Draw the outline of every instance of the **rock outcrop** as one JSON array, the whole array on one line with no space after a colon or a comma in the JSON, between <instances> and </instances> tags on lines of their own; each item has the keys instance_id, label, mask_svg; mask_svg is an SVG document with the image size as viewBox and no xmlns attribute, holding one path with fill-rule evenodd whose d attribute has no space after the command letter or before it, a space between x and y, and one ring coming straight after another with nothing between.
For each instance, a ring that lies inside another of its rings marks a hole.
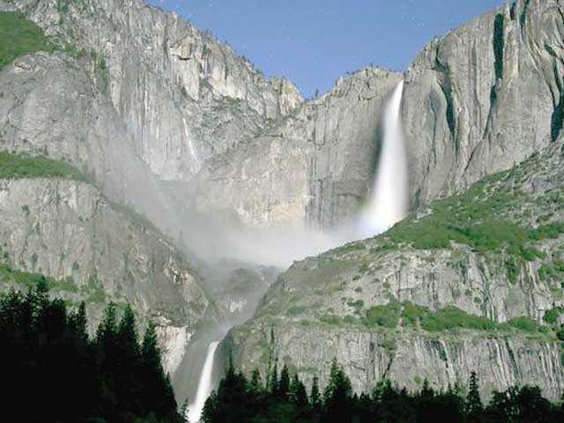
<instances>
[{"instance_id":1,"label":"rock outcrop","mask_svg":"<svg viewBox=\"0 0 564 423\"><path fill-rule=\"evenodd\" d=\"M239 57L227 46L219 42L210 34L198 30L174 14L167 14L138 0L124 2L120 0L84 1L16 1L4 0L0 5L1 9L19 9L44 29L47 34L79 51L94 52L99 57L98 65L105 73L105 81L113 107L125 124L125 128L135 150L159 177L169 180L185 180L194 175L207 158L256 134L271 120L287 114L303 101L293 84L281 78L268 80L247 61Z\"/></svg>"},{"instance_id":2,"label":"rock outcrop","mask_svg":"<svg viewBox=\"0 0 564 423\"><path fill-rule=\"evenodd\" d=\"M107 303L113 301L119 304L131 303L143 325L151 318L158 325L164 347L167 370L173 372L179 363L178 355L183 354L188 345L188 341L205 318L213 318L214 307L202 286L201 278L172 243L148 222L130 210L112 203L93 185L75 180L52 178L0 180L0 237L3 255L2 261L19 270L43 274L63 282L60 288L54 287L54 294L73 302L85 300L92 328L96 326Z\"/></svg>"},{"instance_id":3,"label":"rock outcrop","mask_svg":"<svg viewBox=\"0 0 564 423\"><path fill-rule=\"evenodd\" d=\"M471 371L477 371L486 394L513 384L538 384L550 398L558 398L564 386L564 369L561 363L561 345L549 328L536 326L547 323L546 312L563 306L562 241L564 236L561 181L564 176L564 152L562 140L508 172L494 175L474 186L466 193L433 203L379 237L350 244L333 251L294 264L268 291L255 317L242 327L233 330L225 345L235 353L235 362L250 373L256 366L264 373L277 359L293 368L308 381L316 374L325 382L331 359L337 358L351 377L355 389L360 392L373 387L383 376L414 389L425 377L437 387L466 383Z\"/></svg>"},{"instance_id":4,"label":"rock outcrop","mask_svg":"<svg viewBox=\"0 0 564 423\"><path fill-rule=\"evenodd\" d=\"M556 140L563 126L564 74L564 3L560 0L519 0L460 27L444 37L433 41L420 53L406 73L402 118L406 134L411 176L412 206L424 204L441 195L448 195L463 189L487 174L507 169Z\"/></svg>"},{"instance_id":5,"label":"rock outcrop","mask_svg":"<svg viewBox=\"0 0 564 423\"><path fill-rule=\"evenodd\" d=\"M339 81L333 90L321 97L306 104L296 112L268 130L261 136L213 158L207 163L193 181L191 196L197 207L205 210L214 209L233 214L243 222L255 226L273 226L283 224L304 225L325 228L330 228L344 222L358 210L368 195L376 161L381 117L385 101L401 79L400 75L376 68L367 68Z\"/></svg>"}]
</instances>

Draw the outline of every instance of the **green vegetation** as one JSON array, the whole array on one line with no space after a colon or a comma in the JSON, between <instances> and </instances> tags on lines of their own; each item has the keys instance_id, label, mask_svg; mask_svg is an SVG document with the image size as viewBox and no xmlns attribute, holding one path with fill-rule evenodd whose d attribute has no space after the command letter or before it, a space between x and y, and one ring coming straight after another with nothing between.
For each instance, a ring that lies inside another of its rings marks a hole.
<instances>
[{"instance_id":1,"label":"green vegetation","mask_svg":"<svg viewBox=\"0 0 564 423\"><path fill-rule=\"evenodd\" d=\"M40 274L19 271L12 269L8 264L0 264L0 282L10 284L15 284L25 288L32 288L36 286L40 283L46 283L51 290L57 284L55 280Z\"/></svg>"},{"instance_id":2,"label":"green vegetation","mask_svg":"<svg viewBox=\"0 0 564 423\"><path fill-rule=\"evenodd\" d=\"M393 301L386 305L376 306L367 310L364 321L365 325L369 327L374 327L379 326L389 328L395 328L397 325L399 320L401 309L400 303L396 301Z\"/></svg>"},{"instance_id":3,"label":"green vegetation","mask_svg":"<svg viewBox=\"0 0 564 423\"><path fill-rule=\"evenodd\" d=\"M347 324L358 325L363 325L369 328L395 329L400 325L406 327L418 328L428 332L439 332L463 329L479 331L498 332L502 333L515 331L532 334L539 334L550 333L550 327L540 325L535 321L527 317L519 317L503 323L497 323L485 317L470 314L454 306L448 306L434 312L427 307L422 306L406 301L401 303L396 300L392 300L388 304L372 307L364 312L362 318L356 318L352 316L341 317L333 314L318 316L318 320L334 326L339 326ZM554 323L561 310L557 309L546 313L545 321Z\"/></svg>"},{"instance_id":4,"label":"green vegetation","mask_svg":"<svg viewBox=\"0 0 564 423\"><path fill-rule=\"evenodd\" d=\"M500 325L501 328L505 327L514 328L520 331L532 333L543 332L543 327L539 326L536 321L527 317L517 317L519 318L512 319Z\"/></svg>"},{"instance_id":5,"label":"green vegetation","mask_svg":"<svg viewBox=\"0 0 564 423\"><path fill-rule=\"evenodd\" d=\"M551 137L553 142L557 140L562 130L564 123L564 89L560 95L560 101L556 106L553 112L551 122L552 120L551 127Z\"/></svg>"},{"instance_id":6,"label":"green vegetation","mask_svg":"<svg viewBox=\"0 0 564 423\"><path fill-rule=\"evenodd\" d=\"M106 295L102 285L98 279L94 276L89 278L87 286L82 288L81 292L85 295L87 303L101 304L106 302Z\"/></svg>"},{"instance_id":7,"label":"green vegetation","mask_svg":"<svg viewBox=\"0 0 564 423\"><path fill-rule=\"evenodd\" d=\"M55 48L50 42L41 29L34 22L27 20L20 12L0 12L0 70L4 67L20 56L39 51L51 51Z\"/></svg>"},{"instance_id":8,"label":"green vegetation","mask_svg":"<svg viewBox=\"0 0 564 423\"><path fill-rule=\"evenodd\" d=\"M65 279L59 280L36 273L27 272L15 270L9 265L0 263L0 282L6 284L19 286L25 289L29 289L34 287L43 282L51 291L64 292L78 293L79 289L74 282L71 277Z\"/></svg>"},{"instance_id":9,"label":"green vegetation","mask_svg":"<svg viewBox=\"0 0 564 423\"><path fill-rule=\"evenodd\" d=\"M53 160L42 156L38 156L34 157L6 152L0 152L0 179L46 178L62 178L83 181L88 181L87 177L81 173L71 165L65 162Z\"/></svg>"},{"instance_id":10,"label":"green vegetation","mask_svg":"<svg viewBox=\"0 0 564 423\"><path fill-rule=\"evenodd\" d=\"M547 324L552 325L556 324L561 315L564 314L564 307L556 307L552 309L547 311L544 316L543 319Z\"/></svg>"},{"instance_id":11,"label":"green vegetation","mask_svg":"<svg viewBox=\"0 0 564 423\"><path fill-rule=\"evenodd\" d=\"M426 317L429 313L429 309L426 307L411 303L412 302L403 302L402 317L403 321L406 326L415 326Z\"/></svg>"},{"instance_id":12,"label":"green vegetation","mask_svg":"<svg viewBox=\"0 0 564 423\"><path fill-rule=\"evenodd\" d=\"M496 327L496 323L486 318L469 314L458 308L453 306L450 306L431 314L431 312L424 316L420 323L422 328L428 331L433 332L449 330L461 328L463 329L482 330L494 330Z\"/></svg>"},{"instance_id":13,"label":"green vegetation","mask_svg":"<svg viewBox=\"0 0 564 423\"><path fill-rule=\"evenodd\" d=\"M345 253L357 251L366 249L366 246L361 242L354 242L352 243L347 244L344 246L336 249L335 251L339 253Z\"/></svg>"},{"instance_id":14,"label":"green vegetation","mask_svg":"<svg viewBox=\"0 0 564 423\"><path fill-rule=\"evenodd\" d=\"M480 396L479 380L475 373L471 374L467 389L457 386L441 391L434 390L427 380L414 375L413 382L420 387L413 393L393 385L389 380L380 381L369 393L354 393L350 380L341 366L334 360L329 370L329 380L324 391L320 392L318 378L314 376L309 396L303 383L290 366L285 364L279 372L278 365L271 365L263 380L259 371L255 370L249 379L230 366L217 391L212 393L205 405L202 418L203 423L250 422L342 423L363 422L433 422L443 419L450 422L522 422L555 423L564 420L564 408L562 403L552 404L542 396L540 388L531 386L512 387L503 392L494 392L488 404L484 405Z\"/></svg>"},{"instance_id":15,"label":"green vegetation","mask_svg":"<svg viewBox=\"0 0 564 423\"><path fill-rule=\"evenodd\" d=\"M539 242L549 239L556 239L564 233L564 221L551 222L535 227L529 227L515 222L531 220L526 217L530 211L526 204L540 204L553 209L561 206L562 197L560 189L552 190L534 199L521 192L515 183L526 176L527 166L534 162L534 156L531 160L509 171L492 175L475 184L464 193L431 203L429 207L431 212L419 218L413 217L399 223L380 238L383 245L387 245L391 242L397 245L410 245L418 249L428 250L439 249L450 249L453 242L470 246L476 254L495 253L505 265L508 278L512 281L516 280L524 263L528 261L545 260L547 255L537 247ZM557 263L556 267L543 267L539 273L546 279L562 272ZM548 212L544 219L551 217Z\"/></svg>"},{"instance_id":16,"label":"green vegetation","mask_svg":"<svg viewBox=\"0 0 564 423\"><path fill-rule=\"evenodd\" d=\"M40 283L44 283L50 291L61 293L62 292L77 294L84 299L87 304L103 304L108 300L102 285L95 277L91 277L87 285L79 287L70 276L60 280L37 273L27 272L16 270L7 264L0 264L0 283L25 289L29 289L35 287Z\"/></svg>"}]
</instances>

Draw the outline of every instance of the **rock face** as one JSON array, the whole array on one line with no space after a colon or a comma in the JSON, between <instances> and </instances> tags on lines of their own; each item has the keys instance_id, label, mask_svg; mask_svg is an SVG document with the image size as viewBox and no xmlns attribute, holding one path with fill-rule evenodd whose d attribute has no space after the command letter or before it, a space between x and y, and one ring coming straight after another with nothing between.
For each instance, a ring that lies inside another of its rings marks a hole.
<instances>
[{"instance_id":1,"label":"rock face","mask_svg":"<svg viewBox=\"0 0 564 423\"><path fill-rule=\"evenodd\" d=\"M327 368L334 359L343 364L356 392L370 392L379 380L390 379L395 383L410 390L419 390L423 380L427 379L430 385L445 389L456 384L466 386L472 371L476 371L479 378L482 395L487 399L493 391L516 385L528 384L542 387L544 395L555 400L560 398L564 380L558 344L552 341L534 340L516 337L489 338L471 333L459 333L454 336L435 336L406 332L393 335L363 330L353 327L337 327L329 325L277 321L267 324L259 324L236 331L227 339L234 351L238 351L240 360L235 363L247 374L258 368L264 376L276 358L298 374L309 387L316 375L322 388L327 385L329 372L318 372L323 368Z\"/></svg>"},{"instance_id":2,"label":"rock face","mask_svg":"<svg viewBox=\"0 0 564 423\"><path fill-rule=\"evenodd\" d=\"M21 270L40 273L67 282L66 289L55 293L73 301L86 300L92 325L94 328L107 301L131 304L143 323L152 318L159 327L166 355L167 369L172 372L179 361L176 357L179 353L178 339L183 339L181 353L204 316L212 312L213 308L202 287L202 281L176 248L148 222L126 209L112 203L95 187L86 183L72 180L39 178L0 180L0 235L4 261Z\"/></svg>"},{"instance_id":3,"label":"rock face","mask_svg":"<svg viewBox=\"0 0 564 423\"><path fill-rule=\"evenodd\" d=\"M268 291L255 317L242 327L233 330L225 343L236 352L235 362L250 373L256 366L265 374L276 358L294 369L308 381L318 373L322 382L327 380L331 359L337 358L351 377L355 389L360 392L372 388L383 376L413 388L426 377L439 388L457 383L465 384L472 370L477 372L485 394L516 384L538 384L551 398L558 398L564 386L564 369L560 360L561 345L548 328L536 329L532 319L542 324L547 311L563 305L562 270L555 270L563 260L562 186L564 155L563 138L559 142L510 171L492 176L461 195L433 203L380 237L347 245L336 250L294 264ZM466 313L458 330L439 329L434 324L448 307L456 307ZM481 316L491 323L488 330L470 327L473 316ZM517 322L530 321L532 327L525 332ZM419 311L430 317L426 320L412 316ZM450 238L449 228L465 236ZM386 320L397 314L396 323ZM440 238L447 232L446 243Z\"/></svg>"},{"instance_id":4,"label":"rock face","mask_svg":"<svg viewBox=\"0 0 564 423\"><path fill-rule=\"evenodd\" d=\"M95 186L76 181L39 179L0 181L0 240L12 266L71 280L80 293L95 277L108 297L133 303L146 316L158 316L162 324L161 337L168 347L165 358L169 371L181 366L176 383L187 385L198 375L198 360L216 332L197 337L194 330L213 308L191 266L156 229L137 224L117 203L132 205L162 230L178 231L184 223L178 204L206 214L228 214L249 227L285 226L332 228L352 218L367 197L378 160L380 120L386 100L403 76L372 67L341 79L330 93L305 104L294 86L284 79L268 79L223 44L178 18L136 0L0 0L0 10L19 10L42 27L58 47L55 51L22 56L0 71L0 149L43 155L72 163L95 182ZM274 356L288 363L308 380L334 356L343 363L357 390L367 389L384 376L412 388L424 377L440 387L466 380L472 370L478 371L486 392L515 383L536 383L555 399L564 385L560 346L552 331L527 331L501 323L525 317L542 324L546 311L562 304L562 233L547 238L538 226L562 223L562 151L564 48L564 5L561 0L520 0L460 28L426 47L407 71L402 112L411 171L411 202L416 214L383 237L361 242L293 265L268 292L255 318L229 335L226 344L234 347L236 363L249 372L256 365L264 372ZM369 314L398 303L402 314L408 301L426 307L426 316L454 306L495 323L495 332L464 328L453 334L399 321L394 328L370 325ZM252 312L253 297L268 287L273 271L233 267L224 275L209 274L208 290L235 320ZM549 151L498 179L490 179L459 197L419 210L436 198L463 192L470 184L494 172L505 169L550 146ZM458 233L439 219L458 215ZM491 209L493 222L483 220L482 202ZM506 234L508 226L527 241L526 245ZM221 278L228 278L231 291L222 290ZM434 236L442 232L454 238L437 241ZM481 237L493 243L477 243Z\"/></svg>"},{"instance_id":5,"label":"rock face","mask_svg":"<svg viewBox=\"0 0 564 423\"><path fill-rule=\"evenodd\" d=\"M98 58L89 56L76 58L60 53L50 54L39 53L19 58L13 63L0 71L1 93L0 107L1 149L29 154L41 154L57 160L64 160L72 163L95 181L112 200L131 205L157 223L174 220L160 191L158 182L148 167L135 153L131 145L132 140L127 132L125 123L119 118L108 97L104 79L104 72L97 68Z\"/></svg>"},{"instance_id":6,"label":"rock face","mask_svg":"<svg viewBox=\"0 0 564 423\"><path fill-rule=\"evenodd\" d=\"M339 81L331 92L305 105L298 111L267 131L262 136L215 157L206 164L193 182L192 196L198 208L232 212L245 223L255 226L272 226L278 224L308 224L315 227L329 228L343 222L357 211L368 193L374 169L379 139L380 119L386 99L401 79L400 75L375 68L367 68Z\"/></svg>"},{"instance_id":7,"label":"rock face","mask_svg":"<svg viewBox=\"0 0 564 423\"><path fill-rule=\"evenodd\" d=\"M43 28L48 35L56 37L79 49L94 52L100 59L98 64L106 73L106 83L112 103L133 143L135 150L159 177L169 180L187 179L197 172L205 159L234 145L258 132L270 120L287 114L303 101L293 84L283 79L269 80L226 46L207 33L203 33L182 20L176 14L167 14L147 5L139 0L124 2L120 0L88 1L83 2L46 0L36 1L16 1L4 0L1 8L18 8Z\"/></svg>"},{"instance_id":8,"label":"rock face","mask_svg":"<svg viewBox=\"0 0 564 423\"><path fill-rule=\"evenodd\" d=\"M562 128L564 96L564 3L560 0L519 0L457 29L443 38L432 41L419 55L407 71L402 116L406 134L411 173L412 206L425 204L440 195L447 195L465 188L485 175L509 168L555 140Z\"/></svg>"},{"instance_id":9,"label":"rock face","mask_svg":"<svg viewBox=\"0 0 564 423\"><path fill-rule=\"evenodd\" d=\"M291 224L330 228L351 217L366 198L377 162L379 120L384 100L402 76L370 68L340 81L330 93L306 105L289 81L266 78L226 46L171 14L166 14L137 0L126 2L114 0L76 2L2 0L0 9L20 9L60 42L73 45L74 62L66 58L65 78L32 91L36 96L17 96L24 109L33 117L36 108L54 122L64 121L64 110L50 110L41 98L73 99L78 96L90 105L93 100L77 72L85 73L97 86L94 107L79 107L65 130L34 119L18 121L18 106L2 100L10 112L11 137L19 149L45 132L47 139L80 133L85 147L77 151L76 143L64 146L64 156L87 167L102 168L111 154L86 158L86 150L96 151L96 144L114 136L112 147L126 149L145 175L180 183L187 202L199 210L225 212L248 225L271 226ZM406 131L411 174L411 199L413 207L462 189L489 173L506 169L556 139L562 127L564 13L561 0L521 0L471 22L425 47L407 72L402 117ZM22 72L16 86L26 87L21 77L34 72L29 63L3 71L15 82L14 72ZM104 101L113 121L93 117ZM50 76L50 65L33 74ZM124 198L131 201L142 194L127 192ZM139 207L148 215L151 206ZM134 182L129 180L127 187L133 191ZM70 82L68 92L61 82Z\"/></svg>"}]
</instances>

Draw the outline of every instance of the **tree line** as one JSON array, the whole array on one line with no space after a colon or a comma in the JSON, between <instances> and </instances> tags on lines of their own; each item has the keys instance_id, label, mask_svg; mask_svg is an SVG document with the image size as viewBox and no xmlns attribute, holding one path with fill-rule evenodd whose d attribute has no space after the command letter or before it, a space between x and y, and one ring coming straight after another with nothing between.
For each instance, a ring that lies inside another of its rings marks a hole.
<instances>
[{"instance_id":1,"label":"tree line","mask_svg":"<svg viewBox=\"0 0 564 423\"><path fill-rule=\"evenodd\" d=\"M491 423L495 422L512 423L555 423L564 421L564 401L555 404L542 397L540 388L530 386L512 387L503 392L495 392L487 405L480 399L478 377L473 372L470 378L466 395L460 387L452 387L445 391L435 391L425 380L419 392L409 392L405 389L399 389L387 380L377 384L371 393L354 394L350 380L335 360L331 365L329 383L321 393L317 377L313 379L312 387L308 395L304 385L296 374L291 375L286 365L278 372L275 368L263 383L258 371L254 371L249 380L231 365L216 391L212 393L204 407L202 419L205 423L229 423L242 422L261 423L271 422L282 423L286 422L309 423L313 422L358 423L370 422L403 423L430 422Z\"/></svg>"},{"instance_id":2,"label":"tree line","mask_svg":"<svg viewBox=\"0 0 564 423\"><path fill-rule=\"evenodd\" d=\"M79 307L68 308L62 299L49 299L46 280L40 280L38 286L25 293L13 291L0 297L0 372L3 389L1 413L4 421L43 422L175 422L184 421L179 414L170 381L163 369L154 325L149 325L141 341L137 333L134 314L130 306L126 307L119 322L115 304L109 304L94 337L89 337L84 301Z\"/></svg>"}]
</instances>

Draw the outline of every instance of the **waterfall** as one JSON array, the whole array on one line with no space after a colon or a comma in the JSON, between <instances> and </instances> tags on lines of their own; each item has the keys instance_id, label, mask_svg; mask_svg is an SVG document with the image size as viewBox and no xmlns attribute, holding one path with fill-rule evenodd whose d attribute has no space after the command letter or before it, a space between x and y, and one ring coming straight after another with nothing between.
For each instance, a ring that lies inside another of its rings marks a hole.
<instances>
[{"instance_id":1,"label":"waterfall","mask_svg":"<svg viewBox=\"0 0 564 423\"><path fill-rule=\"evenodd\" d=\"M206 401L211 393L212 387L213 366L215 353L220 341L216 341L209 344L203 368L200 377L195 400L189 407L187 416L189 423L196 423L200 421L201 415Z\"/></svg>"},{"instance_id":2,"label":"waterfall","mask_svg":"<svg viewBox=\"0 0 564 423\"><path fill-rule=\"evenodd\" d=\"M405 216L408 209L408 184L406 155L400 118L401 104L404 84L402 80L395 89L386 106L384 114L383 136L377 168L370 198L368 205L361 220L361 231L363 236L373 236L388 229Z\"/></svg>"}]
</instances>

